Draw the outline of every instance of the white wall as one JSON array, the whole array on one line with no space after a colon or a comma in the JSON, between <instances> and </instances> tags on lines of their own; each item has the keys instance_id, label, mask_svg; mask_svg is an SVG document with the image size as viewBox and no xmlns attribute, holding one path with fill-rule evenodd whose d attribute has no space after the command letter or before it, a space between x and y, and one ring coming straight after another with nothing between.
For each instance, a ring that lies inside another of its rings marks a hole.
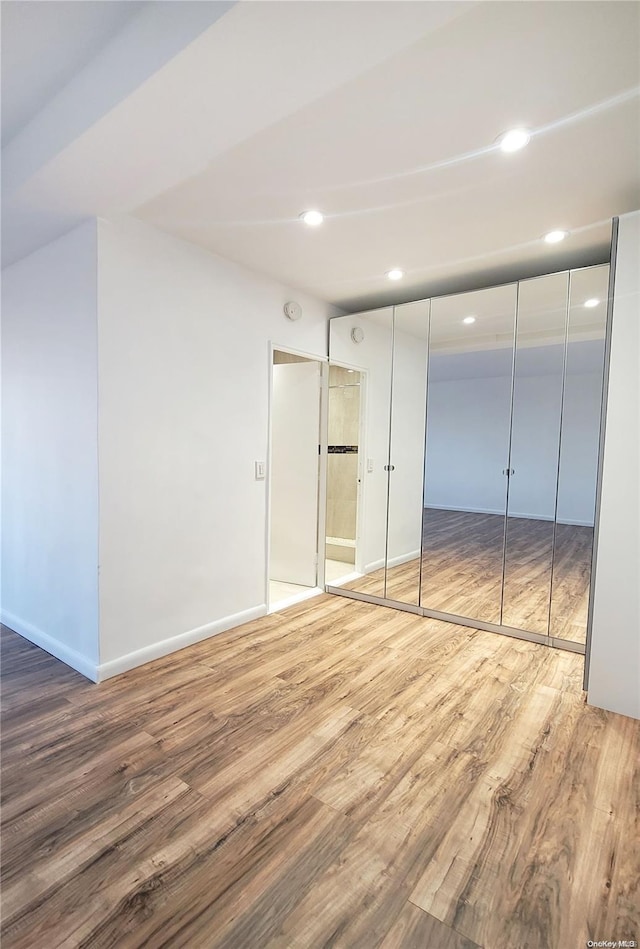
<instances>
[{"instance_id":1,"label":"white wall","mask_svg":"<svg viewBox=\"0 0 640 949\"><path fill-rule=\"evenodd\" d=\"M2 619L9 626L91 678L95 677L98 660L98 506L96 224L90 221L2 271L2 456Z\"/></svg>"},{"instance_id":2,"label":"white wall","mask_svg":"<svg viewBox=\"0 0 640 949\"><path fill-rule=\"evenodd\" d=\"M99 379L100 471L100 623L101 675L109 675L266 612L266 552L265 522L267 481L254 481L254 461L267 459L269 342L313 355L327 356L327 318L337 312L331 307L134 220L99 221ZM291 324L281 310L289 298L301 302L304 318Z\"/></svg>"},{"instance_id":3,"label":"white wall","mask_svg":"<svg viewBox=\"0 0 640 949\"><path fill-rule=\"evenodd\" d=\"M429 419L426 460L425 505L454 510L505 513L505 478L501 471L507 466L508 450L510 379L505 376L496 378L460 379L431 383L429 390ZM513 516L553 519L555 506L560 398L558 379L548 376L519 377L512 446L512 465L516 472L511 481L509 509ZM601 376L595 373L567 375L563 416L561 479L558 500L558 519L566 523L592 525L594 514L601 384Z\"/></svg>"},{"instance_id":4,"label":"white wall","mask_svg":"<svg viewBox=\"0 0 640 949\"><path fill-rule=\"evenodd\" d=\"M588 698L590 704L640 719L640 472L639 449L640 421L640 211L620 216L615 283L610 365L597 556L595 576Z\"/></svg>"}]
</instances>

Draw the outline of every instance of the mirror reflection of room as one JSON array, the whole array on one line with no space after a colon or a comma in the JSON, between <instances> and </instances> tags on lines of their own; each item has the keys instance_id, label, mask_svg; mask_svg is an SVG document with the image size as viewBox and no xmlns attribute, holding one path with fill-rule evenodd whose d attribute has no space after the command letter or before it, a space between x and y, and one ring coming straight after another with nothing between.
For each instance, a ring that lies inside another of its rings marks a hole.
<instances>
[{"instance_id":1,"label":"mirror reflection of room","mask_svg":"<svg viewBox=\"0 0 640 949\"><path fill-rule=\"evenodd\" d=\"M354 571L325 582L329 585L381 598L385 595L385 561L387 542L388 466L393 334L393 307L332 319L330 326L330 368L351 368L358 371L360 376L359 405L361 415L358 442L357 522ZM333 433L332 404L341 412L343 398L339 389L331 388L328 427ZM349 463L334 458L333 472L341 465L348 467ZM337 568L332 564L326 564L330 576ZM333 525L327 532L327 537L335 537ZM331 484L327 493L336 492ZM334 437L339 437L340 424Z\"/></svg>"},{"instance_id":2,"label":"mirror reflection of room","mask_svg":"<svg viewBox=\"0 0 640 949\"><path fill-rule=\"evenodd\" d=\"M603 265L546 275L496 287L434 298L332 320L330 335L329 460L327 504L327 585L443 618L465 620L582 650L586 639L594 530L609 268Z\"/></svg>"},{"instance_id":3,"label":"mirror reflection of room","mask_svg":"<svg viewBox=\"0 0 640 949\"><path fill-rule=\"evenodd\" d=\"M391 402L388 489L387 538L385 593L387 599L418 606L420 602L421 534L421 514L422 510L427 368L430 300L404 304L394 307L393 356L393 381Z\"/></svg>"},{"instance_id":4,"label":"mirror reflection of room","mask_svg":"<svg viewBox=\"0 0 640 949\"><path fill-rule=\"evenodd\" d=\"M505 516L507 500L507 466L509 451L511 384L517 292L516 284L433 299L431 310L423 539L422 606L495 624L500 623L503 568Z\"/></svg>"},{"instance_id":5,"label":"mirror reflection of room","mask_svg":"<svg viewBox=\"0 0 640 949\"><path fill-rule=\"evenodd\" d=\"M571 272L561 436L557 490L557 512L555 533L549 629L550 636L584 645L586 639L594 532L601 410L603 394L606 325L609 266L604 265Z\"/></svg>"},{"instance_id":6,"label":"mirror reflection of room","mask_svg":"<svg viewBox=\"0 0 640 949\"><path fill-rule=\"evenodd\" d=\"M432 300L421 606L580 644L585 643L592 555L604 355L608 265L524 280L520 284Z\"/></svg>"}]
</instances>

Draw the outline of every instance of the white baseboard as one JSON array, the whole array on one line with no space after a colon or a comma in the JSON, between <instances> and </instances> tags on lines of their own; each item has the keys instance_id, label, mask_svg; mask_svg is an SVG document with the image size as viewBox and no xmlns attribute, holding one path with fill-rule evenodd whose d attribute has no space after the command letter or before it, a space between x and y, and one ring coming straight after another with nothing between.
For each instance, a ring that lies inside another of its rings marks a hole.
<instances>
[{"instance_id":1,"label":"white baseboard","mask_svg":"<svg viewBox=\"0 0 640 949\"><path fill-rule=\"evenodd\" d=\"M2 609L0 616L2 623L27 640L63 662L93 682L99 681L99 668L97 664L47 633L7 611Z\"/></svg>"},{"instance_id":2,"label":"white baseboard","mask_svg":"<svg viewBox=\"0 0 640 949\"><path fill-rule=\"evenodd\" d=\"M504 515L504 510L493 509L477 507L472 508L459 506L439 504L425 504L425 509L430 510L436 510L453 511L467 513L478 513L487 514Z\"/></svg>"},{"instance_id":3,"label":"white baseboard","mask_svg":"<svg viewBox=\"0 0 640 949\"><path fill-rule=\"evenodd\" d=\"M385 566L385 562L384 557L380 559L365 565L363 573L366 575L375 571Z\"/></svg>"},{"instance_id":4,"label":"white baseboard","mask_svg":"<svg viewBox=\"0 0 640 949\"><path fill-rule=\"evenodd\" d=\"M97 681L102 681L179 650L187 646L200 642L217 634L268 614L266 603L261 605L223 618L205 625L152 644L99 665Z\"/></svg>"},{"instance_id":5,"label":"white baseboard","mask_svg":"<svg viewBox=\"0 0 640 949\"><path fill-rule=\"evenodd\" d=\"M270 604L268 612L270 614L280 611L305 600L324 593L324 588L318 587L314 587L292 595L286 599Z\"/></svg>"},{"instance_id":6,"label":"white baseboard","mask_svg":"<svg viewBox=\"0 0 640 949\"><path fill-rule=\"evenodd\" d=\"M417 550L398 556L389 559L388 564L389 567L392 567L403 564L415 559L419 559L421 554L421 550L417 548Z\"/></svg>"},{"instance_id":7,"label":"white baseboard","mask_svg":"<svg viewBox=\"0 0 640 949\"><path fill-rule=\"evenodd\" d=\"M472 508L447 505L442 505L430 504L425 506L426 510L446 510L465 513L471 513L490 514L504 516L505 510L492 509L476 507ZM551 515L543 515L520 512L515 512L509 511L509 517L515 518L547 521L552 522L555 518ZM592 527L594 526L593 521L587 521L563 518L559 518L557 523L566 525Z\"/></svg>"},{"instance_id":8,"label":"white baseboard","mask_svg":"<svg viewBox=\"0 0 640 949\"><path fill-rule=\"evenodd\" d=\"M363 574L355 571L339 578L332 580L325 580L326 586L336 587L340 587L346 584L362 578Z\"/></svg>"}]
</instances>

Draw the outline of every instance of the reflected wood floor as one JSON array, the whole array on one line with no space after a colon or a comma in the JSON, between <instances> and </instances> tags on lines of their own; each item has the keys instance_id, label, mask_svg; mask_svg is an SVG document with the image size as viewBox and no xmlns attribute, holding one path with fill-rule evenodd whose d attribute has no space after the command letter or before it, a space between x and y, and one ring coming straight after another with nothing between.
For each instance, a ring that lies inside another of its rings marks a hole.
<instances>
[{"instance_id":1,"label":"reflected wood floor","mask_svg":"<svg viewBox=\"0 0 640 949\"><path fill-rule=\"evenodd\" d=\"M580 687L582 661L578 655L324 594L96 686L11 632L3 629L2 949L72 947L188 947L192 949L311 949L328 946L349 949L582 949L588 940L639 938L637 819L633 780L638 761L640 722L585 706Z\"/></svg>"},{"instance_id":2,"label":"reflected wood floor","mask_svg":"<svg viewBox=\"0 0 640 949\"><path fill-rule=\"evenodd\" d=\"M422 591L420 602L420 561L416 559L388 570L380 569L344 586L350 589L411 604L500 624L504 529L504 518L497 515L425 509L423 525ZM507 530L504 602L502 624L547 635L585 644L593 534L593 528L558 524L555 541L555 559L552 573L553 526L552 522L510 517Z\"/></svg>"}]
</instances>

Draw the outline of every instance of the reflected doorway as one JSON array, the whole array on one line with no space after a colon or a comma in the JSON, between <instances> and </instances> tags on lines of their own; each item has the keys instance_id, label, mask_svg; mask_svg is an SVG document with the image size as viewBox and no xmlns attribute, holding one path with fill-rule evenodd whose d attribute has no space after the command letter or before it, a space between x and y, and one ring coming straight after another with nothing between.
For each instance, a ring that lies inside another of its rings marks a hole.
<instances>
[{"instance_id":1,"label":"reflected doorway","mask_svg":"<svg viewBox=\"0 0 640 949\"><path fill-rule=\"evenodd\" d=\"M361 421L362 373L354 369L333 365L329 367L329 397L327 463L327 495L325 553L325 582L330 585L339 586L354 579L361 574L358 547L358 519L361 502Z\"/></svg>"}]
</instances>

